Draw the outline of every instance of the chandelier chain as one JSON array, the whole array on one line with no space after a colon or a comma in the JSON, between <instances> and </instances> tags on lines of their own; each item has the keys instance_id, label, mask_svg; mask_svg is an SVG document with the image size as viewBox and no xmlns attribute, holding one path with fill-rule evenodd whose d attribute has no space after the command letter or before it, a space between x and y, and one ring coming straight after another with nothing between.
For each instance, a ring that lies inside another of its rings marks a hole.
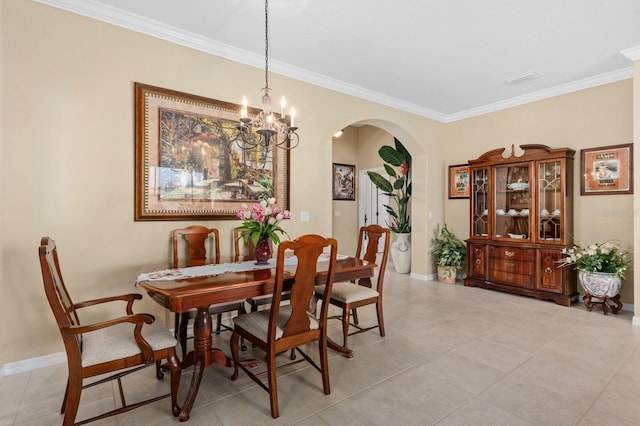
<instances>
[{"instance_id":1,"label":"chandelier chain","mask_svg":"<svg viewBox=\"0 0 640 426\"><path fill-rule=\"evenodd\" d=\"M276 148L291 150L299 144L299 137L295 130L299 129L294 124L295 110L292 106L289 116L285 112L286 101L283 95L280 105L282 109L279 116L273 113L269 84L269 34L268 11L268 0L265 1L265 86L262 91L262 110L257 116L249 118L247 108L247 100L243 96L243 105L240 112L240 122L237 127L237 132L235 139L237 146L245 152L256 150L263 162L269 161L271 149Z\"/></svg>"},{"instance_id":2,"label":"chandelier chain","mask_svg":"<svg viewBox=\"0 0 640 426\"><path fill-rule=\"evenodd\" d=\"M268 48L269 46L268 31L268 0L266 0L265 3L265 88L269 88L268 74L269 70L268 66L269 62Z\"/></svg>"}]
</instances>

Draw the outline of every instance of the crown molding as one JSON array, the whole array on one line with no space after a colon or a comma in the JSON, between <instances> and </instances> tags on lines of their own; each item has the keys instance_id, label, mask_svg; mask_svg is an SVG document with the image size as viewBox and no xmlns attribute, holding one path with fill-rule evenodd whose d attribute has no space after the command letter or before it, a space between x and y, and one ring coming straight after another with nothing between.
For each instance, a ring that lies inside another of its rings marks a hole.
<instances>
[{"instance_id":1,"label":"crown molding","mask_svg":"<svg viewBox=\"0 0 640 426\"><path fill-rule=\"evenodd\" d=\"M637 60L640 60L640 46L635 47L623 50L620 53L626 57L628 59L633 62Z\"/></svg>"},{"instance_id":2,"label":"crown molding","mask_svg":"<svg viewBox=\"0 0 640 426\"><path fill-rule=\"evenodd\" d=\"M633 77L632 67L622 69L532 93L451 114L446 114L392 97L281 62L271 60L271 70L276 73L325 88L445 123L452 122L493 112L560 95L593 87ZM31 0L33 1L148 35L153 37L208 53L250 66L262 69L264 58L260 55L190 33L175 27L90 0ZM640 46L622 51L623 55L632 60L640 59Z\"/></svg>"},{"instance_id":3,"label":"crown molding","mask_svg":"<svg viewBox=\"0 0 640 426\"><path fill-rule=\"evenodd\" d=\"M565 84L497 102L474 108L448 115L446 123L474 117L518 106L537 101L606 84L626 79L633 78L633 72L632 67L627 67L622 69L575 81Z\"/></svg>"}]
</instances>

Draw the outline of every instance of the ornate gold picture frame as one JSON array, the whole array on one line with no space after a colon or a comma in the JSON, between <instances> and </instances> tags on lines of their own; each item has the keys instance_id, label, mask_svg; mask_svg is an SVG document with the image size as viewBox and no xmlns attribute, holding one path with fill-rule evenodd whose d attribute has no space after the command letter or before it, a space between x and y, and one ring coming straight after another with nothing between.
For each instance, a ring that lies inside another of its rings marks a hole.
<instances>
[{"instance_id":1,"label":"ornate gold picture frame","mask_svg":"<svg viewBox=\"0 0 640 426\"><path fill-rule=\"evenodd\" d=\"M289 151L272 148L243 151L236 143L239 105L139 83L135 83L135 221L161 220L233 219L243 203L249 204L263 197L276 199L276 206L280 209L289 209ZM250 109L249 114L258 114L258 110Z\"/></svg>"}]
</instances>

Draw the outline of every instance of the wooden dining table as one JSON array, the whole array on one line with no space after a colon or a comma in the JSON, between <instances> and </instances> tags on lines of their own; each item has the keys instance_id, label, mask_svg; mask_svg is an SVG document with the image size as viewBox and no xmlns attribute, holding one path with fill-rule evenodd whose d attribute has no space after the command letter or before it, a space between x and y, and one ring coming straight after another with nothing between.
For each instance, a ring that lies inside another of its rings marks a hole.
<instances>
[{"instance_id":1,"label":"wooden dining table","mask_svg":"<svg viewBox=\"0 0 640 426\"><path fill-rule=\"evenodd\" d=\"M233 361L222 349L212 347L212 322L209 312L209 306L216 304L241 300L251 297L272 294L275 276L275 261L271 268L239 272L226 272L215 275L186 278L177 278L166 277L162 280L138 280L137 284L144 288L152 299L172 312L179 313L196 308L197 312L194 322L194 347L181 362L182 369L193 366L193 373L187 396L179 414L179 421L188 421L202 378L204 368L215 363L228 367L233 367ZM356 280L365 285L373 275L375 264L353 257L337 259L334 282ZM328 262L318 262L316 280L318 285L326 283ZM295 266L285 266L284 290L290 288L295 274ZM328 339L328 347L347 357L353 357L352 351ZM143 266L140 273L171 269L166 264L160 265Z\"/></svg>"}]
</instances>

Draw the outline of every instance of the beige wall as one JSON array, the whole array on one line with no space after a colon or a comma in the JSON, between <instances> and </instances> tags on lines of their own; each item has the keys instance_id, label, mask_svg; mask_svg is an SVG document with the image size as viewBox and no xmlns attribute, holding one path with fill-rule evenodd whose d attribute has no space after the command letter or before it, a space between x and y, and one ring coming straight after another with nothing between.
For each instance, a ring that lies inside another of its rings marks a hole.
<instances>
[{"instance_id":1,"label":"beige wall","mask_svg":"<svg viewBox=\"0 0 640 426\"><path fill-rule=\"evenodd\" d=\"M574 237L576 245L584 245L614 239L620 240L631 246L633 242L633 195L614 195L580 196L580 149L586 148L629 143L633 141L632 127L632 79L617 82L532 103L502 111L452 123L446 128L447 151L443 160L445 164L458 164L476 158L486 151L501 147L511 149L511 145L542 144L554 147L569 147L576 150L574 169ZM469 200L447 199L445 203L445 216L450 229L463 238L469 237ZM623 303L633 304L634 273L628 273L621 292ZM446 170L442 169L444 186L446 186Z\"/></svg>"},{"instance_id":2,"label":"beige wall","mask_svg":"<svg viewBox=\"0 0 640 426\"><path fill-rule=\"evenodd\" d=\"M2 191L0 209L0 365L63 351L62 345L43 293L36 251L41 236L50 235L58 241L65 280L76 300L132 291L136 272L141 265L169 260L169 236L172 229L192 222L133 222L134 142L133 82L139 82L237 103L243 93L257 100L264 71L32 2L21 0L3 0L0 12L2 43L0 155ZM301 145L291 153L291 209L294 217L285 226L290 235L334 233L331 164L333 160L332 136L337 130L353 124L374 126L398 137L413 154L412 273L425 276L434 272L428 253L432 231L445 222L463 239L468 235L468 200L446 200L446 165L463 163L492 148L530 143L583 148L632 142L632 80L619 82L449 124L445 124L273 74L274 97L284 92L299 111ZM633 228L633 196L581 196L576 184L575 202L576 242L581 244L612 238L630 241ZM375 151L361 142L367 138L359 134L358 169L380 165ZM206 224L218 227L231 244L231 229L237 221L213 221ZM168 319L164 311L145 297L140 308ZM628 277L623 290L623 302L633 303L633 279ZM299 222L299 211L310 212L310 223ZM84 315L83 320L96 319L100 314ZM578 181L579 152L574 179Z\"/></svg>"},{"instance_id":3,"label":"beige wall","mask_svg":"<svg viewBox=\"0 0 640 426\"><path fill-rule=\"evenodd\" d=\"M133 222L134 140L133 83L139 82L236 103L246 94L256 102L260 92L263 71L30 1L4 0L2 6L3 125L0 131L3 152L0 178L3 184L0 218L2 260L5 266L1 273L0 365L64 350L43 292L36 248L41 237L49 234L58 242L65 281L76 300L132 291L136 272L141 265L169 260L170 230L192 222ZM412 153L417 166L414 175L414 209L420 212L433 209L435 220L442 221L441 135L444 124L291 79L272 75L274 97L284 92L299 112L301 145L291 153L291 209L294 217L284 225L291 237L306 233L332 234L331 172L332 154L331 137L337 130L354 123L371 124L399 137ZM414 273L425 275L431 273L426 246L415 243L424 239L431 224L423 217L414 224ZM237 221L207 222L219 229L231 242L231 229ZM162 309L146 298L139 308L169 319ZM299 212L305 210L310 213L310 223L299 222ZM105 313L84 315L85 322Z\"/></svg>"}]
</instances>

